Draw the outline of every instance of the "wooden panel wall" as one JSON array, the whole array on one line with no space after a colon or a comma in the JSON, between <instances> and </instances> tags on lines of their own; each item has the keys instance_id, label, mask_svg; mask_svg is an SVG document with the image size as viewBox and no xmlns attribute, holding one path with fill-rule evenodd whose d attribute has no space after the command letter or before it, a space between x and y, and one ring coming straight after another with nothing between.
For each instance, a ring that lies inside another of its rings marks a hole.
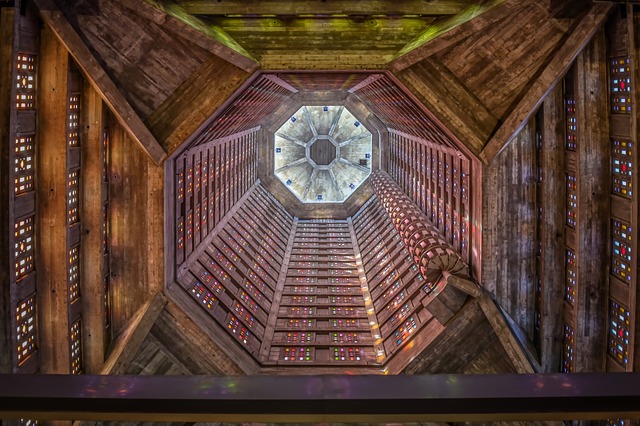
<instances>
[{"instance_id":1,"label":"wooden panel wall","mask_svg":"<svg viewBox=\"0 0 640 426\"><path fill-rule=\"evenodd\" d=\"M164 282L164 241L163 237L164 219L164 167L156 166L125 132L113 118L109 124L110 146L108 153L110 161L109 174L109 197L111 210L109 220L111 259L112 325L114 334L118 334L136 311L152 294L161 289Z\"/></svg>"},{"instance_id":2,"label":"wooden panel wall","mask_svg":"<svg viewBox=\"0 0 640 426\"><path fill-rule=\"evenodd\" d=\"M89 2L77 0L66 0L58 2L66 17L101 63L132 106L143 119L149 117L178 86L182 83L210 56L209 52L190 41L178 36L150 19L122 6L119 2L102 0Z\"/></svg>"},{"instance_id":3,"label":"wooden panel wall","mask_svg":"<svg viewBox=\"0 0 640 426\"><path fill-rule=\"evenodd\" d=\"M537 248L539 261L536 284L539 288L539 340L533 339L539 350L542 372L557 372L560 368L562 343L558 336L563 336L562 313L566 268L564 243L565 201L564 151L566 119L562 85L558 85L545 100L542 110L542 118L536 122L537 135L543 140L537 142L538 148L537 155L539 168L536 176L538 181L537 198L538 243Z\"/></svg>"},{"instance_id":4,"label":"wooden panel wall","mask_svg":"<svg viewBox=\"0 0 640 426\"><path fill-rule=\"evenodd\" d=\"M577 83L576 102L578 129L579 130L576 165L578 183L577 194L578 211L576 248L578 252L577 266L576 327L576 348L575 371L602 371L604 366L605 328L602 320L606 315L606 307L607 257L603 255L608 247L607 231L608 227L610 180L609 173L610 143L608 139L608 133L606 67L607 60L604 30L600 30L576 60L576 77Z\"/></svg>"},{"instance_id":5,"label":"wooden panel wall","mask_svg":"<svg viewBox=\"0 0 640 426\"><path fill-rule=\"evenodd\" d=\"M534 143L535 128L532 120L492 163L484 169L482 186L483 200L482 227L483 250L482 255L482 274L483 286L489 293L494 294L497 301L525 332L528 338L532 340L534 297L533 278L535 274L535 220L536 216L535 203Z\"/></svg>"}]
</instances>

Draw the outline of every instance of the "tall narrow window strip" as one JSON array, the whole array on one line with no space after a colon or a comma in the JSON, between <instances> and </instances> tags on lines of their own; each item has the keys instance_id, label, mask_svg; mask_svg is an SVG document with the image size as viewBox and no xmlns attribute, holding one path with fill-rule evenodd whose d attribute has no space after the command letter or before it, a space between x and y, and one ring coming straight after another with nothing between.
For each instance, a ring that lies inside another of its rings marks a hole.
<instances>
[{"instance_id":1,"label":"tall narrow window strip","mask_svg":"<svg viewBox=\"0 0 640 426\"><path fill-rule=\"evenodd\" d=\"M626 367L628 363L630 330L630 312L628 308L614 300L610 298L609 327L608 352L613 359L621 365Z\"/></svg>"},{"instance_id":2,"label":"tall narrow window strip","mask_svg":"<svg viewBox=\"0 0 640 426\"><path fill-rule=\"evenodd\" d=\"M16 137L14 145L14 193L18 195L29 192L34 190L34 135L21 135Z\"/></svg>"},{"instance_id":3,"label":"tall narrow window strip","mask_svg":"<svg viewBox=\"0 0 640 426\"><path fill-rule=\"evenodd\" d=\"M80 109L80 95L76 93L69 95L67 114L67 143L69 148L74 148L79 146L79 131Z\"/></svg>"},{"instance_id":4,"label":"tall narrow window strip","mask_svg":"<svg viewBox=\"0 0 640 426\"><path fill-rule=\"evenodd\" d=\"M617 219L612 219L612 261L611 270L612 274L627 284L631 284L632 280L632 248L631 244L633 232L632 227L626 223Z\"/></svg>"},{"instance_id":5,"label":"tall narrow window strip","mask_svg":"<svg viewBox=\"0 0 640 426\"><path fill-rule=\"evenodd\" d=\"M79 247L80 246L76 245L69 250L68 257L68 281L69 293L68 295L70 304L73 303L80 298L80 276L79 272L80 264L80 252Z\"/></svg>"},{"instance_id":6,"label":"tall narrow window strip","mask_svg":"<svg viewBox=\"0 0 640 426\"><path fill-rule=\"evenodd\" d=\"M70 342L71 374L81 374L83 371L83 363L82 340L82 324L81 319L79 319L73 323L70 328Z\"/></svg>"},{"instance_id":7,"label":"tall narrow window strip","mask_svg":"<svg viewBox=\"0 0 640 426\"><path fill-rule=\"evenodd\" d=\"M14 272L16 283L21 280L34 270L35 265L34 254L35 250L34 235L34 216L30 216L25 218L16 220L14 224Z\"/></svg>"},{"instance_id":8,"label":"tall narrow window strip","mask_svg":"<svg viewBox=\"0 0 640 426\"><path fill-rule=\"evenodd\" d=\"M22 364L37 350L37 331L35 294L18 303L16 310L16 325L17 353L18 365Z\"/></svg>"},{"instance_id":9,"label":"tall narrow window strip","mask_svg":"<svg viewBox=\"0 0 640 426\"><path fill-rule=\"evenodd\" d=\"M37 55L21 52L20 52L17 55L16 92L15 105L17 110L35 110L36 73Z\"/></svg>"},{"instance_id":10,"label":"tall narrow window strip","mask_svg":"<svg viewBox=\"0 0 640 426\"><path fill-rule=\"evenodd\" d=\"M69 226L76 223L80 220L79 213L79 207L80 201L79 197L80 185L80 170L76 169L68 172L67 206L67 222Z\"/></svg>"},{"instance_id":11,"label":"tall narrow window strip","mask_svg":"<svg viewBox=\"0 0 640 426\"><path fill-rule=\"evenodd\" d=\"M570 373L573 371L575 348L575 334L573 329L574 328L564 322L564 327L563 348L562 357L561 372L566 373Z\"/></svg>"},{"instance_id":12,"label":"tall narrow window strip","mask_svg":"<svg viewBox=\"0 0 640 426\"><path fill-rule=\"evenodd\" d=\"M627 198L632 199L633 195L632 181L633 159L632 155L633 143L622 139L612 139L612 159L611 163L612 171L612 190L613 194Z\"/></svg>"},{"instance_id":13,"label":"tall narrow window strip","mask_svg":"<svg viewBox=\"0 0 640 426\"><path fill-rule=\"evenodd\" d=\"M631 86L631 80L630 59L627 57L620 57L611 59L610 60L610 67L609 71L610 83L611 109L612 113L630 113L632 109Z\"/></svg>"}]
</instances>

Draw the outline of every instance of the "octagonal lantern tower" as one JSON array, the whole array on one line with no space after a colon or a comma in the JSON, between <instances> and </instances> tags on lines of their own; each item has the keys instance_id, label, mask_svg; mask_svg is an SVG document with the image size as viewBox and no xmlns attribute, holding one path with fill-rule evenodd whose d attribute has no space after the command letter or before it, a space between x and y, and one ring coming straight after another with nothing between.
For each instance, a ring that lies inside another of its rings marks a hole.
<instances>
[{"instance_id":1,"label":"octagonal lantern tower","mask_svg":"<svg viewBox=\"0 0 640 426\"><path fill-rule=\"evenodd\" d=\"M303 106L275 131L275 151L274 174L302 203L342 203L367 179L371 172L372 134L345 106Z\"/></svg>"}]
</instances>

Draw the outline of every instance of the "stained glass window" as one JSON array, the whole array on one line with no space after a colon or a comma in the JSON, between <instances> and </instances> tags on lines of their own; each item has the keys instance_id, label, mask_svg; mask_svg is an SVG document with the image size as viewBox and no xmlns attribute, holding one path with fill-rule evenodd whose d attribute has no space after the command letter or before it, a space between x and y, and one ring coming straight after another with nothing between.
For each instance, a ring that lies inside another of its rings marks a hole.
<instances>
[{"instance_id":1,"label":"stained glass window","mask_svg":"<svg viewBox=\"0 0 640 426\"><path fill-rule=\"evenodd\" d=\"M236 336L239 341L247 345L251 336L247 328L242 325L236 317L231 316L229 323L227 325L228 330L235 336Z\"/></svg>"},{"instance_id":2,"label":"stained glass window","mask_svg":"<svg viewBox=\"0 0 640 426\"><path fill-rule=\"evenodd\" d=\"M632 278L631 274L632 252L631 242L632 238L632 227L617 219L612 219L612 249L613 253L612 258L612 274L627 283L631 283Z\"/></svg>"},{"instance_id":3,"label":"stained glass window","mask_svg":"<svg viewBox=\"0 0 640 426\"><path fill-rule=\"evenodd\" d=\"M575 348L575 337L573 328L569 325L565 323L564 325L563 352L561 370L564 373L569 373L573 371L573 364Z\"/></svg>"},{"instance_id":4,"label":"stained glass window","mask_svg":"<svg viewBox=\"0 0 640 426\"><path fill-rule=\"evenodd\" d=\"M18 53L17 56L16 93L16 100L15 104L17 109L21 110L34 109L35 107L35 95L36 85L35 81L36 75L36 55L24 53Z\"/></svg>"},{"instance_id":5,"label":"stained glass window","mask_svg":"<svg viewBox=\"0 0 640 426\"><path fill-rule=\"evenodd\" d=\"M610 82L611 110L615 113L626 113L630 112L632 108L631 101L631 81L630 62L629 58L615 58L610 60Z\"/></svg>"},{"instance_id":6,"label":"stained glass window","mask_svg":"<svg viewBox=\"0 0 640 426\"><path fill-rule=\"evenodd\" d=\"M68 173L67 203L67 221L69 225L73 224L79 221L79 170L75 170Z\"/></svg>"},{"instance_id":7,"label":"stained glass window","mask_svg":"<svg viewBox=\"0 0 640 426\"><path fill-rule=\"evenodd\" d=\"M33 190L34 180L34 150L33 135L24 135L16 137L14 147L14 191L16 195L22 194L27 192Z\"/></svg>"},{"instance_id":8,"label":"stained glass window","mask_svg":"<svg viewBox=\"0 0 640 426\"><path fill-rule=\"evenodd\" d=\"M216 299L206 287L202 283L197 283L192 289L192 294L199 300L200 300L204 307L211 309Z\"/></svg>"},{"instance_id":9,"label":"stained glass window","mask_svg":"<svg viewBox=\"0 0 640 426\"><path fill-rule=\"evenodd\" d=\"M77 147L79 144L79 122L80 98L78 94L74 94L69 97L68 106L67 129L67 139L68 147Z\"/></svg>"},{"instance_id":10,"label":"stained glass window","mask_svg":"<svg viewBox=\"0 0 640 426\"><path fill-rule=\"evenodd\" d=\"M82 330L81 319L79 319L73 323L70 328L70 343L71 365L71 374L78 374L82 373L83 368L82 353Z\"/></svg>"},{"instance_id":11,"label":"stained glass window","mask_svg":"<svg viewBox=\"0 0 640 426\"><path fill-rule=\"evenodd\" d=\"M34 269L34 243L33 238L34 220L34 216L30 216L16 221L14 225L14 232L15 278L17 282L22 279Z\"/></svg>"},{"instance_id":12,"label":"stained glass window","mask_svg":"<svg viewBox=\"0 0 640 426\"><path fill-rule=\"evenodd\" d=\"M565 267L566 271L565 288L565 300L572 304L576 303L575 302L577 276L576 272L577 268L576 261L576 256L574 252L570 249L566 249L566 263Z\"/></svg>"},{"instance_id":13,"label":"stained glass window","mask_svg":"<svg viewBox=\"0 0 640 426\"><path fill-rule=\"evenodd\" d=\"M566 133L565 148L569 150L575 150L577 146L577 128L576 107L576 103L574 97L565 97L565 103Z\"/></svg>"},{"instance_id":14,"label":"stained glass window","mask_svg":"<svg viewBox=\"0 0 640 426\"><path fill-rule=\"evenodd\" d=\"M397 329L394 335L395 335L396 344L398 345L402 344L417 327L417 325L414 317L411 317L405 321L404 324Z\"/></svg>"},{"instance_id":15,"label":"stained glass window","mask_svg":"<svg viewBox=\"0 0 640 426\"><path fill-rule=\"evenodd\" d=\"M334 361L360 361L362 358L361 351L359 347L333 347L333 357Z\"/></svg>"},{"instance_id":16,"label":"stained glass window","mask_svg":"<svg viewBox=\"0 0 640 426\"><path fill-rule=\"evenodd\" d=\"M36 309L35 294L18 303L16 310L16 331L17 347L18 365L22 364L37 348L36 337Z\"/></svg>"},{"instance_id":17,"label":"stained glass window","mask_svg":"<svg viewBox=\"0 0 640 426\"><path fill-rule=\"evenodd\" d=\"M628 198L632 198L632 142L623 140L612 139L612 182L613 186L612 190L614 194Z\"/></svg>"},{"instance_id":18,"label":"stained glass window","mask_svg":"<svg viewBox=\"0 0 640 426\"><path fill-rule=\"evenodd\" d=\"M69 302L72 303L76 301L80 296L80 290L79 267L80 263L79 259L80 253L79 246L76 245L69 250L68 257L68 278L69 294Z\"/></svg>"},{"instance_id":19,"label":"stained glass window","mask_svg":"<svg viewBox=\"0 0 640 426\"><path fill-rule=\"evenodd\" d=\"M630 313L628 309L620 304L613 300L610 300L610 316L608 350L609 354L619 363L624 366L626 366L628 362L629 336L630 324Z\"/></svg>"},{"instance_id":20,"label":"stained glass window","mask_svg":"<svg viewBox=\"0 0 640 426\"><path fill-rule=\"evenodd\" d=\"M577 180L575 176L567 173L566 178L567 201L566 208L566 223L571 227L575 228L577 223Z\"/></svg>"},{"instance_id":21,"label":"stained glass window","mask_svg":"<svg viewBox=\"0 0 640 426\"><path fill-rule=\"evenodd\" d=\"M312 353L312 349L308 347L286 347L281 350L281 354L282 360L287 361L313 361Z\"/></svg>"}]
</instances>

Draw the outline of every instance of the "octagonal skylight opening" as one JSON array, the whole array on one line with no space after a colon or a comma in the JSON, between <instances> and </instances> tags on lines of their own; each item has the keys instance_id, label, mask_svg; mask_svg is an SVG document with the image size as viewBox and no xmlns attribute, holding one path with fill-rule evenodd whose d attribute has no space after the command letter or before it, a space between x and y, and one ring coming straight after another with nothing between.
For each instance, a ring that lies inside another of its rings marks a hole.
<instances>
[{"instance_id":1,"label":"octagonal skylight opening","mask_svg":"<svg viewBox=\"0 0 640 426\"><path fill-rule=\"evenodd\" d=\"M303 106L275 131L274 152L274 175L303 203L342 203L367 179L371 172L372 134L345 106Z\"/></svg>"}]
</instances>

